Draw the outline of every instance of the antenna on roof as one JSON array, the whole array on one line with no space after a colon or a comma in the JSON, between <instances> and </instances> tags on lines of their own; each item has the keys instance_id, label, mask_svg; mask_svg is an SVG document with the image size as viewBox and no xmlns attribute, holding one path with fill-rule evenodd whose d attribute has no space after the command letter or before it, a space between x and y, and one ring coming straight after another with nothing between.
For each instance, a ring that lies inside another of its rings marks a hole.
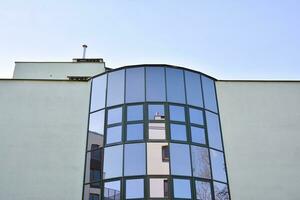
<instances>
[{"instance_id":1,"label":"antenna on roof","mask_svg":"<svg viewBox=\"0 0 300 200\"><path fill-rule=\"evenodd\" d=\"M83 46L82 44L83 50L83 59L85 59L86 53L86 48L88 47L85 43Z\"/></svg>"}]
</instances>

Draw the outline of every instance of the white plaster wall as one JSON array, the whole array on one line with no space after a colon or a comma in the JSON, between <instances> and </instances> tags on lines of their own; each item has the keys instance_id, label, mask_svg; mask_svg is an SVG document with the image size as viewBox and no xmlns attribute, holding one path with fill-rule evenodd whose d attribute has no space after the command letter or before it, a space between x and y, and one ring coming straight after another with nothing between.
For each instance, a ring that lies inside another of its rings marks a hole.
<instances>
[{"instance_id":1,"label":"white plaster wall","mask_svg":"<svg viewBox=\"0 0 300 200\"><path fill-rule=\"evenodd\" d=\"M11 200L80 200L82 196L82 188L84 169L87 124L88 114L89 92L90 82L58 81L31 81L9 80L0 80L0 194L0 199Z\"/></svg>"},{"instance_id":2,"label":"white plaster wall","mask_svg":"<svg viewBox=\"0 0 300 200\"><path fill-rule=\"evenodd\" d=\"M239 81L235 82L225 81L218 81L216 84L221 120L229 178L232 200L300 200L300 194L299 189L300 187L300 82L247 82Z\"/></svg>"},{"instance_id":3,"label":"white plaster wall","mask_svg":"<svg viewBox=\"0 0 300 200\"><path fill-rule=\"evenodd\" d=\"M152 142L154 143L147 143L147 165L148 169L147 170L149 175L169 175L169 162L163 162L162 159L162 147L168 145L168 143L156 143Z\"/></svg>"}]
</instances>

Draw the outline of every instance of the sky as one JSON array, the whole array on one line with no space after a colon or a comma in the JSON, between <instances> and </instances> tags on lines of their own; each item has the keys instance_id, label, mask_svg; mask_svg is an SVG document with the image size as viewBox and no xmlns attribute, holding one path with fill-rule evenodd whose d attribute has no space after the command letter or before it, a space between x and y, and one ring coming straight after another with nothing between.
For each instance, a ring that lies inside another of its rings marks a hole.
<instances>
[{"instance_id":1,"label":"sky","mask_svg":"<svg viewBox=\"0 0 300 200\"><path fill-rule=\"evenodd\" d=\"M107 67L114 68L134 64L171 64L197 70L222 80L227 79L300 80L300 0L229 0L225 1L209 0L114 0L46 0L0 0L0 78L12 78L15 61L70 61L74 58L82 56L82 44L88 44L87 57L103 58Z\"/></svg>"}]
</instances>

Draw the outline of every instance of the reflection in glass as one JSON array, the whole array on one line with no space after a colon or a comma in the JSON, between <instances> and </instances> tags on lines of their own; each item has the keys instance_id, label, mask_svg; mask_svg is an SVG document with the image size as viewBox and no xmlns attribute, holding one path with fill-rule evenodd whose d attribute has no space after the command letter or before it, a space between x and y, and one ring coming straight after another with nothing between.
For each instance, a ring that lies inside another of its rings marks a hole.
<instances>
[{"instance_id":1,"label":"reflection in glass","mask_svg":"<svg viewBox=\"0 0 300 200\"><path fill-rule=\"evenodd\" d=\"M143 143L138 143L136 144L127 144L125 145L124 158L124 174L125 176L138 175L144 175L145 173L146 168L145 149L145 144Z\"/></svg>"},{"instance_id":2,"label":"reflection in glass","mask_svg":"<svg viewBox=\"0 0 300 200\"><path fill-rule=\"evenodd\" d=\"M163 143L153 142L149 142L151 143L147 143L147 173L151 175L169 175L169 152L168 143Z\"/></svg>"},{"instance_id":3,"label":"reflection in glass","mask_svg":"<svg viewBox=\"0 0 300 200\"><path fill-rule=\"evenodd\" d=\"M108 74L108 78L107 95L107 106L111 106L119 104L122 104L124 101L124 70L117 70L119 71L115 71Z\"/></svg>"},{"instance_id":4,"label":"reflection in glass","mask_svg":"<svg viewBox=\"0 0 300 200\"><path fill-rule=\"evenodd\" d=\"M101 75L101 76L94 78L92 82L92 87L91 102L91 106L90 110L91 112L96 110L101 109L105 107L106 87L106 75Z\"/></svg>"},{"instance_id":5,"label":"reflection in glass","mask_svg":"<svg viewBox=\"0 0 300 200\"><path fill-rule=\"evenodd\" d=\"M120 200L120 181L113 181L111 182L105 182L104 187L104 199L107 200Z\"/></svg>"},{"instance_id":6,"label":"reflection in glass","mask_svg":"<svg viewBox=\"0 0 300 200\"><path fill-rule=\"evenodd\" d=\"M102 147L103 145L104 119L104 110L103 110L90 114L89 123L88 142L87 150L90 150L92 147L92 145L97 145L98 147Z\"/></svg>"},{"instance_id":7,"label":"reflection in glass","mask_svg":"<svg viewBox=\"0 0 300 200\"><path fill-rule=\"evenodd\" d=\"M153 198L167 198L169 195L169 190L168 179L166 178L151 178L150 181L150 197Z\"/></svg>"},{"instance_id":8,"label":"reflection in glass","mask_svg":"<svg viewBox=\"0 0 300 200\"><path fill-rule=\"evenodd\" d=\"M201 83L200 76L199 74L187 71L185 71L186 92L187 98L187 103L191 105L199 107L203 107L203 101L202 96Z\"/></svg>"},{"instance_id":9,"label":"reflection in glass","mask_svg":"<svg viewBox=\"0 0 300 200\"><path fill-rule=\"evenodd\" d=\"M173 183L174 197L176 198L180 198L191 199L191 189L190 180L184 179L173 179Z\"/></svg>"},{"instance_id":10,"label":"reflection in glass","mask_svg":"<svg viewBox=\"0 0 300 200\"><path fill-rule=\"evenodd\" d=\"M166 100L165 89L165 77L164 68L162 67L147 67L146 70L146 97L147 101L164 101Z\"/></svg>"},{"instance_id":11,"label":"reflection in glass","mask_svg":"<svg viewBox=\"0 0 300 200\"><path fill-rule=\"evenodd\" d=\"M215 114L208 111L206 111L206 119L208 136L209 146L220 150L223 150L221 136L220 128L219 119L218 115Z\"/></svg>"},{"instance_id":12,"label":"reflection in glass","mask_svg":"<svg viewBox=\"0 0 300 200\"><path fill-rule=\"evenodd\" d=\"M226 184L218 183L219 182L214 182L214 186L215 200L229 200L229 195L228 188Z\"/></svg>"},{"instance_id":13,"label":"reflection in glass","mask_svg":"<svg viewBox=\"0 0 300 200\"><path fill-rule=\"evenodd\" d=\"M166 134L165 123L149 123L148 125L148 129L149 139L152 140L162 140L166 138Z\"/></svg>"},{"instance_id":14,"label":"reflection in glass","mask_svg":"<svg viewBox=\"0 0 300 200\"><path fill-rule=\"evenodd\" d=\"M170 124L171 139L174 140L183 141L187 141L186 131L186 127L185 125L177 124Z\"/></svg>"},{"instance_id":15,"label":"reflection in glass","mask_svg":"<svg viewBox=\"0 0 300 200\"><path fill-rule=\"evenodd\" d=\"M142 179L128 179L130 180L126 180L126 199L143 198L144 198L144 180Z\"/></svg>"},{"instance_id":16,"label":"reflection in glass","mask_svg":"<svg viewBox=\"0 0 300 200\"><path fill-rule=\"evenodd\" d=\"M121 123L122 121L122 107L118 107L118 108L109 109L108 112L107 124L110 125L108 124Z\"/></svg>"},{"instance_id":17,"label":"reflection in glass","mask_svg":"<svg viewBox=\"0 0 300 200\"><path fill-rule=\"evenodd\" d=\"M217 113L218 112L216 99L215 88L214 80L211 79L205 76L201 76L202 80L203 91L204 97L204 104L206 109L213 111Z\"/></svg>"},{"instance_id":18,"label":"reflection in glass","mask_svg":"<svg viewBox=\"0 0 300 200\"><path fill-rule=\"evenodd\" d=\"M191 146L192 163L193 175L194 177L205 178L210 179L211 177L210 164L208 150L207 148L196 146Z\"/></svg>"},{"instance_id":19,"label":"reflection in glass","mask_svg":"<svg viewBox=\"0 0 300 200\"><path fill-rule=\"evenodd\" d=\"M97 149L90 152L87 152L86 156L86 160L85 177L85 183L91 183L100 181L101 177L101 168L103 160L103 159L101 151L103 149ZM91 184L92 187L99 187L99 184L97 183L95 184Z\"/></svg>"},{"instance_id":20,"label":"reflection in glass","mask_svg":"<svg viewBox=\"0 0 300 200\"><path fill-rule=\"evenodd\" d=\"M170 116L170 120L173 121L178 121L185 122L185 112L184 107L180 106L176 106L170 105L169 108Z\"/></svg>"},{"instance_id":21,"label":"reflection in glass","mask_svg":"<svg viewBox=\"0 0 300 200\"><path fill-rule=\"evenodd\" d=\"M134 121L143 120L143 105L135 105L133 106L128 106L127 109L127 121Z\"/></svg>"},{"instance_id":22,"label":"reflection in glass","mask_svg":"<svg viewBox=\"0 0 300 200\"><path fill-rule=\"evenodd\" d=\"M204 124L203 117L203 111L201 110L196 109L192 108L189 108L190 122L191 123L195 124L202 125Z\"/></svg>"},{"instance_id":23,"label":"reflection in glass","mask_svg":"<svg viewBox=\"0 0 300 200\"><path fill-rule=\"evenodd\" d=\"M145 100L145 94L144 89L145 91L144 82L144 68L140 68L134 68L126 69L126 101L127 103L134 102L141 102Z\"/></svg>"},{"instance_id":24,"label":"reflection in glass","mask_svg":"<svg viewBox=\"0 0 300 200\"><path fill-rule=\"evenodd\" d=\"M169 102L184 103L185 103L185 95L184 84L183 71L179 69L170 68L166 68L167 87L167 98Z\"/></svg>"},{"instance_id":25,"label":"reflection in glass","mask_svg":"<svg viewBox=\"0 0 300 200\"><path fill-rule=\"evenodd\" d=\"M211 186L209 182L195 181L195 185L196 195L197 200L212 200L211 191Z\"/></svg>"},{"instance_id":26,"label":"reflection in glass","mask_svg":"<svg viewBox=\"0 0 300 200\"><path fill-rule=\"evenodd\" d=\"M104 149L104 160L103 175L104 179L112 178L120 176L122 176L122 172L123 156L123 145L119 145L115 146L107 147Z\"/></svg>"},{"instance_id":27,"label":"reflection in glass","mask_svg":"<svg viewBox=\"0 0 300 200\"><path fill-rule=\"evenodd\" d=\"M190 154L189 146L190 145L170 143L170 150L171 168L171 173L172 175L176 175L191 176Z\"/></svg>"},{"instance_id":28,"label":"reflection in glass","mask_svg":"<svg viewBox=\"0 0 300 200\"><path fill-rule=\"evenodd\" d=\"M121 142L122 140L122 126L117 126L113 127L107 128L106 139L106 144L116 143L117 142Z\"/></svg>"},{"instance_id":29,"label":"reflection in glass","mask_svg":"<svg viewBox=\"0 0 300 200\"><path fill-rule=\"evenodd\" d=\"M97 188L93 187L89 184L88 184L84 186L84 191L83 200L100 200L101 195L101 191L100 188Z\"/></svg>"},{"instance_id":30,"label":"reflection in glass","mask_svg":"<svg viewBox=\"0 0 300 200\"><path fill-rule=\"evenodd\" d=\"M165 116L164 105L148 105L148 119L151 120L164 120L165 118Z\"/></svg>"},{"instance_id":31,"label":"reflection in glass","mask_svg":"<svg viewBox=\"0 0 300 200\"><path fill-rule=\"evenodd\" d=\"M226 172L225 171L225 167L224 156L222 152L216 151L211 149L210 151L211 161L212 169L213 179L219 181L223 182L227 182Z\"/></svg>"},{"instance_id":32,"label":"reflection in glass","mask_svg":"<svg viewBox=\"0 0 300 200\"><path fill-rule=\"evenodd\" d=\"M191 136L192 142L193 142L201 144L206 144L205 132L206 131L202 128L191 126Z\"/></svg>"},{"instance_id":33,"label":"reflection in glass","mask_svg":"<svg viewBox=\"0 0 300 200\"><path fill-rule=\"evenodd\" d=\"M143 124L128 124L127 127L127 141L138 140L143 140L144 137Z\"/></svg>"}]
</instances>

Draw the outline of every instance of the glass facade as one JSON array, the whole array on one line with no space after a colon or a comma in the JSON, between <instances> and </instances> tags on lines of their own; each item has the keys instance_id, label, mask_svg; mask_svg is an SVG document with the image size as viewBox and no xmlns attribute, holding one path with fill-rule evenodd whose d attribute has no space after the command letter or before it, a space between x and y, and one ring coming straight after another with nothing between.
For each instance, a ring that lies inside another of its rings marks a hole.
<instances>
[{"instance_id":1,"label":"glass facade","mask_svg":"<svg viewBox=\"0 0 300 200\"><path fill-rule=\"evenodd\" d=\"M225 200L230 199L225 160L215 87L215 80L201 73L182 68L163 65L142 65L127 67L109 71L92 79L92 85L88 135L83 199L174 199Z\"/></svg>"}]
</instances>

